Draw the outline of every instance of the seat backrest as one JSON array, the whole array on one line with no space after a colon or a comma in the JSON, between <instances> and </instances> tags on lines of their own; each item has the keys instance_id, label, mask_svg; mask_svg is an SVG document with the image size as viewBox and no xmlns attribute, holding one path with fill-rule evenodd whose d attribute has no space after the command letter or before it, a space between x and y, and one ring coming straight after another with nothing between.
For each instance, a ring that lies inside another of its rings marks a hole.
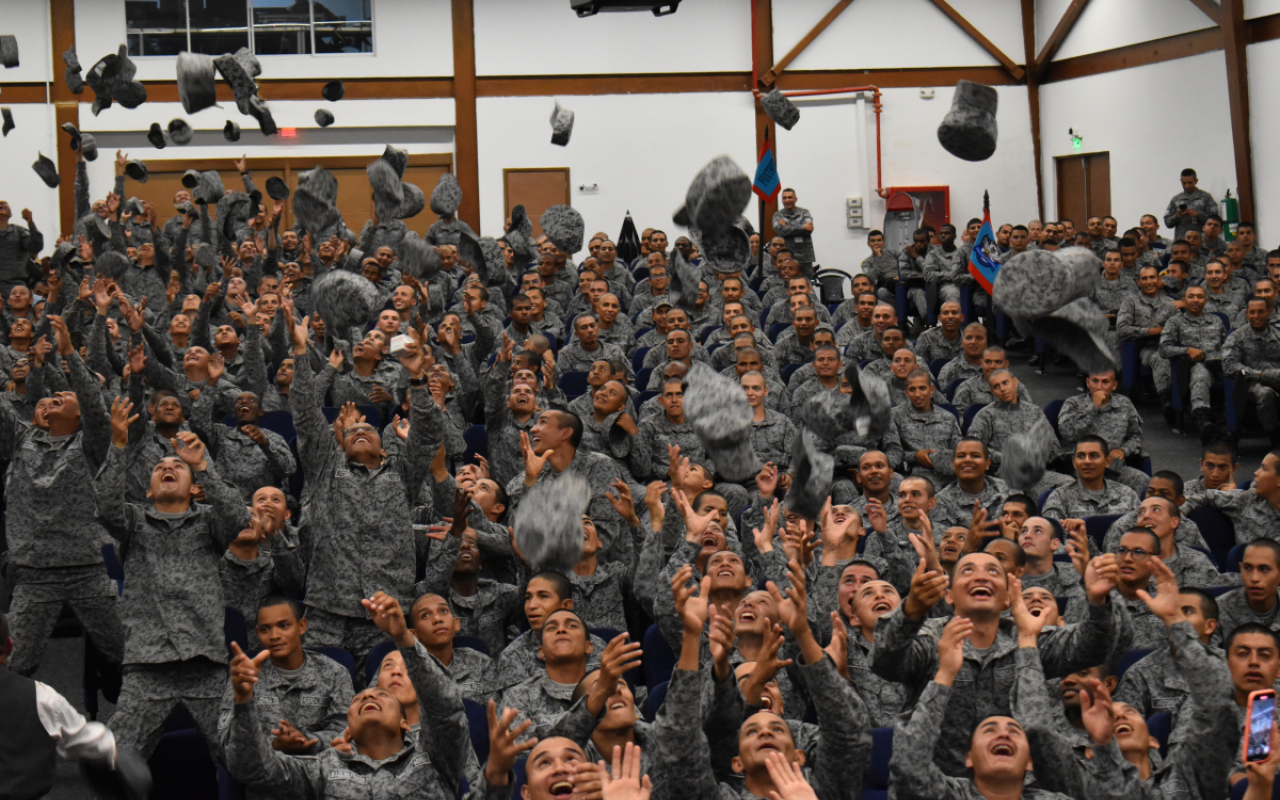
<instances>
[{"instance_id":1,"label":"seat backrest","mask_svg":"<svg viewBox=\"0 0 1280 800\"><path fill-rule=\"evenodd\" d=\"M1205 507L1200 507L1188 513L1187 517L1196 523L1220 568L1225 568L1229 552L1236 544L1234 525L1230 518L1218 510Z\"/></svg>"},{"instance_id":2,"label":"seat backrest","mask_svg":"<svg viewBox=\"0 0 1280 800\"><path fill-rule=\"evenodd\" d=\"M558 384L560 389L571 399L585 393L587 389L588 385L587 381L588 373L584 371L569 371L562 373Z\"/></svg>"},{"instance_id":3,"label":"seat backrest","mask_svg":"<svg viewBox=\"0 0 1280 800\"><path fill-rule=\"evenodd\" d=\"M1159 750L1162 756L1166 754L1169 735L1171 731L1171 714L1167 710L1153 715L1147 719L1148 732L1152 736L1156 738L1159 743Z\"/></svg>"},{"instance_id":4,"label":"seat backrest","mask_svg":"<svg viewBox=\"0 0 1280 800\"><path fill-rule=\"evenodd\" d=\"M953 400L954 396L960 385L964 382L965 378L958 378L951 381L947 386L944 393L948 400Z\"/></svg>"},{"instance_id":5,"label":"seat backrest","mask_svg":"<svg viewBox=\"0 0 1280 800\"><path fill-rule=\"evenodd\" d=\"M476 424L468 427L463 434L464 441L466 445L465 459L469 462L473 461L477 453L487 458L488 454L487 445L487 428L482 424Z\"/></svg>"},{"instance_id":6,"label":"seat backrest","mask_svg":"<svg viewBox=\"0 0 1280 800\"><path fill-rule=\"evenodd\" d=\"M1116 676L1118 680L1122 679L1125 672L1137 662L1154 651L1149 648L1133 648L1125 652L1121 657L1117 665L1116 672Z\"/></svg>"},{"instance_id":7,"label":"seat backrest","mask_svg":"<svg viewBox=\"0 0 1280 800\"><path fill-rule=\"evenodd\" d=\"M242 651L249 652L246 619L238 609L226 605L224 612L224 638L228 651L232 642L238 643Z\"/></svg>"},{"instance_id":8,"label":"seat backrest","mask_svg":"<svg viewBox=\"0 0 1280 800\"><path fill-rule=\"evenodd\" d=\"M872 728L872 741L871 764L864 777L864 790L887 790L889 785L889 764L892 754L894 728Z\"/></svg>"},{"instance_id":9,"label":"seat backrest","mask_svg":"<svg viewBox=\"0 0 1280 800\"><path fill-rule=\"evenodd\" d=\"M332 660L346 668L351 676L353 683L357 681L354 659L350 652L342 648L327 646L313 646L304 648L309 652Z\"/></svg>"},{"instance_id":10,"label":"seat backrest","mask_svg":"<svg viewBox=\"0 0 1280 800\"><path fill-rule=\"evenodd\" d=\"M1238 544L1231 548L1227 556L1225 567L1226 571L1235 572L1240 572L1240 563L1243 559L1244 551L1248 544Z\"/></svg>"},{"instance_id":11,"label":"seat backrest","mask_svg":"<svg viewBox=\"0 0 1280 800\"><path fill-rule=\"evenodd\" d=\"M644 653L643 669L646 684L651 690L659 684L669 680L676 662L676 656L666 641L657 625L653 624L645 631L642 648Z\"/></svg>"},{"instance_id":12,"label":"seat backrest","mask_svg":"<svg viewBox=\"0 0 1280 800\"><path fill-rule=\"evenodd\" d=\"M478 760L482 764L487 760L489 753L488 719L486 707L475 701L468 698L462 698L468 722L470 739Z\"/></svg>"},{"instance_id":13,"label":"seat backrest","mask_svg":"<svg viewBox=\"0 0 1280 800\"><path fill-rule=\"evenodd\" d=\"M968 431L974 419L984 406L974 405L966 408L962 426L963 431L967 434Z\"/></svg>"},{"instance_id":14,"label":"seat backrest","mask_svg":"<svg viewBox=\"0 0 1280 800\"><path fill-rule=\"evenodd\" d=\"M1107 532L1114 523L1119 519L1121 515L1097 515L1099 516L1088 517L1084 519L1087 533L1095 543L1099 551L1103 551L1105 537Z\"/></svg>"},{"instance_id":15,"label":"seat backrest","mask_svg":"<svg viewBox=\"0 0 1280 800\"><path fill-rule=\"evenodd\" d=\"M1056 435L1058 432L1058 421L1063 404L1063 400L1059 399L1055 399L1044 406L1043 413L1053 428Z\"/></svg>"},{"instance_id":16,"label":"seat backrest","mask_svg":"<svg viewBox=\"0 0 1280 800\"><path fill-rule=\"evenodd\" d=\"M934 359L929 363L929 368L935 379L939 376L942 368L948 363L949 359L943 358Z\"/></svg>"},{"instance_id":17,"label":"seat backrest","mask_svg":"<svg viewBox=\"0 0 1280 800\"><path fill-rule=\"evenodd\" d=\"M652 722L656 719L656 715L661 708L666 697L669 684L665 681L651 688L645 702L643 711L647 721Z\"/></svg>"},{"instance_id":18,"label":"seat backrest","mask_svg":"<svg viewBox=\"0 0 1280 800\"><path fill-rule=\"evenodd\" d=\"M475 636L463 635L455 635L453 642L455 647L465 647L487 655L491 654L490 653L489 647L485 640Z\"/></svg>"},{"instance_id":19,"label":"seat backrest","mask_svg":"<svg viewBox=\"0 0 1280 800\"><path fill-rule=\"evenodd\" d=\"M776 344L778 337L786 328L791 327L791 322L780 322L770 324L768 334L770 341Z\"/></svg>"}]
</instances>

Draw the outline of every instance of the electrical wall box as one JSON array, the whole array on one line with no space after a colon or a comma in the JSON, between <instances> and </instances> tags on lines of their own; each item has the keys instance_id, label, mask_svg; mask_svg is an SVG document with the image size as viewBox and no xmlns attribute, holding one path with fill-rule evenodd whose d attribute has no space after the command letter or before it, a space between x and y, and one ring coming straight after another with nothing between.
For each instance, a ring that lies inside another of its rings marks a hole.
<instances>
[{"instance_id":1,"label":"electrical wall box","mask_svg":"<svg viewBox=\"0 0 1280 800\"><path fill-rule=\"evenodd\" d=\"M846 216L847 228L852 229L864 228L864 218L863 199L860 197L851 197L846 199Z\"/></svg>"}]
</instances>

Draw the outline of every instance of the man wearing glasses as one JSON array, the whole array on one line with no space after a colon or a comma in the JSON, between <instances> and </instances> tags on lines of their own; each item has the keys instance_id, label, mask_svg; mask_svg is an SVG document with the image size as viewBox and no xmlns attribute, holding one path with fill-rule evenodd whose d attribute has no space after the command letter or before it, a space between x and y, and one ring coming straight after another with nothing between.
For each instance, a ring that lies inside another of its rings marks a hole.
<instances>
[{"instance_id":1,"label":"man wearing glasses","mask_svg":"<svg viewBox=\"0 0 1280 800\"><path fill-rule=\"evenodd\" d=\"M1140 590L1149 591L1153 572L1151 556L1159 552L1161 543L1159 537L1149 528L1133 527L1123 535L1115 554L1106 554L1094 560L1101 574L1110 576L1114 585L1111 600L1129 617L1133 638L1127 647L1155 649L1163 647L1167 641L1164 623L1153 614L1138 594Z\"/></svg>"},{"instance_id":2,"label":"man wearing glasses","mask_svg":"<svg viewBox=\"0 0 1280 800\"><path fill-rule=\"evenodd\" d=\"M1182 520L1181 511L1174 502L1166 497L1152 496L1143 501L1138 510L1136 525L1151 530L1160 540L1159 557L1174 574L1179 586L1209 587L1241 584L1239 573L1221 574L1207 554L1191 547L1179 547L1176 543L1177 532Z\"/></svg>"}]
</instances>

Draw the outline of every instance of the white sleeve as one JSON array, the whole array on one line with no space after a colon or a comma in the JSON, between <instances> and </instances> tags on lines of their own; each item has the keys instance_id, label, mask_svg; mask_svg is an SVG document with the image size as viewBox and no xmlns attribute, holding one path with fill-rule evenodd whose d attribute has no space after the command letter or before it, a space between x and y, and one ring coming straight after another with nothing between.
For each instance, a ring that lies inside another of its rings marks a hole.
<instances>
[{"instance_id":1,"label":"white sleeve","mask_svg":"<svg viewBox=\"0 0 1280 800\"><path fill-rule=\"evenodd\" d=\"M60 694L46 684L36 681L36 693L38 716L47 733L55 740L58 754L63 760L74 760L87 759L97 761L105 761L114 768L115 762L115 741L112 732L101 723L88 721Z\"/></svg>"}]
</instances>

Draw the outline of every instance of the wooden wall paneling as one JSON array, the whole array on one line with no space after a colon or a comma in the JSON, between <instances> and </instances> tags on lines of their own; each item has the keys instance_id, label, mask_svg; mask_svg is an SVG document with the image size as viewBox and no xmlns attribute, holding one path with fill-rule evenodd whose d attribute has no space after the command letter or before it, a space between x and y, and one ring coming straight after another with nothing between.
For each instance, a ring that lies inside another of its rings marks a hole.
<instances>
[{"instance_id":1,"label":"wooden wall paneling","mask_svg":"<svg viewBox=\"0 0 1280 800\"><path fill-rule=\"evenodd\" d=\"M541 236L540 217L549 206L561 204L571 205L571 180L569 168L504 168L504 213L508 213L515 204L525 205L526 213L533 225L533 238Z\"/></svg>"}]
</instances>

